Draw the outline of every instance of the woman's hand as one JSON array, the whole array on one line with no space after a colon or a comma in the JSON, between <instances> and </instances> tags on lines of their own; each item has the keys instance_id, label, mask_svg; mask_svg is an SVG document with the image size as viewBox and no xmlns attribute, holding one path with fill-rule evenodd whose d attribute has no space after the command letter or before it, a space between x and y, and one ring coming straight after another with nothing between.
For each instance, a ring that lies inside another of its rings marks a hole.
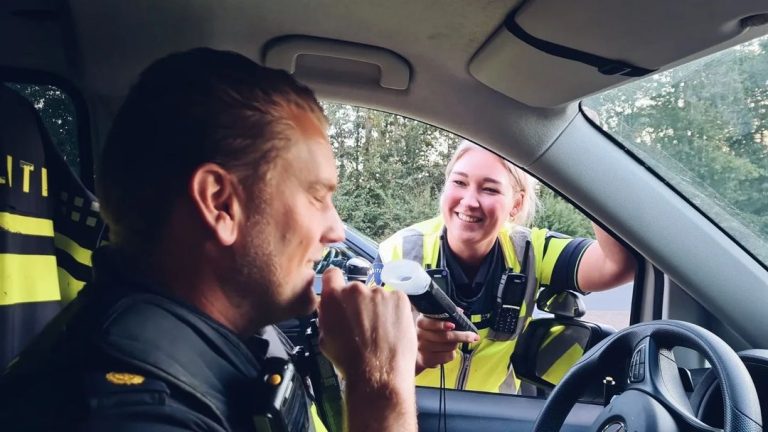
<instances>
[{"instance_id":1,"label":"woman's hand","mask_svg":"<svg viewBox=\"0 0 768 432\"><path fill-rule=\"evenodd\" d=\"M468 332L454 331L455 325L449 321L437 320L420 314L416 320L416 325L418 344L418 354L416 364L416 373L417 375L427 368L433 368L451 361L455 358L458 344L463 343L471 343L479 341L479 336L472 332Z\"/></svg>"}]
</instances>

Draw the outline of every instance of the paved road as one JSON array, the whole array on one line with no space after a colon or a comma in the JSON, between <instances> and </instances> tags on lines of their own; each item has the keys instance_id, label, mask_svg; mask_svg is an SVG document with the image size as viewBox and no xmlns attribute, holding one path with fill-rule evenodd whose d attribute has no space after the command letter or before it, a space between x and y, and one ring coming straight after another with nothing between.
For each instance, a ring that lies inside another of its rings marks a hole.
<instances>
[{"instance_id":1,"label":"paved road","mask_svg":"<svg viewBox=\"0 0 768 432\"><path fill-rule=\"evenodd\" d=\"M606 291L592 294L582 297L588 313L582 319L593 322L597 322L610 325L618 330L629 325L629 321L633 288L633 284L631 283ZM547 315L537 311L534 315L534 317Z\"/></svg>"}]
</instances>

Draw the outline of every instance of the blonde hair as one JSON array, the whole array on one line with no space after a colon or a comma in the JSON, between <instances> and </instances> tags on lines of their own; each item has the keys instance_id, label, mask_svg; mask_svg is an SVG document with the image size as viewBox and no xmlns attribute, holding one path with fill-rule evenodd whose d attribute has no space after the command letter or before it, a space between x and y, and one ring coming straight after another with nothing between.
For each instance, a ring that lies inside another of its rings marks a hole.
<instances>
[{"instance_id":1,"label":"blonde hair","mask_svg":"<svg viewBox=\"0 0 768 432\"><path fill-rule=\"evenodd\" d=\"M459 145L454 153L445 170L445 176L446 182L458 160L471 150L478 150L490 153L497 158L506 168L508 172L511 184L515 191L523 192L523 199L519 210L509 221L515 224L523 226L529 226L532 222L534 218L538 202L537 193L537 180L510 162L504 159L484 148L467 140L463 140Z\"/></svg>"}]
</instances>

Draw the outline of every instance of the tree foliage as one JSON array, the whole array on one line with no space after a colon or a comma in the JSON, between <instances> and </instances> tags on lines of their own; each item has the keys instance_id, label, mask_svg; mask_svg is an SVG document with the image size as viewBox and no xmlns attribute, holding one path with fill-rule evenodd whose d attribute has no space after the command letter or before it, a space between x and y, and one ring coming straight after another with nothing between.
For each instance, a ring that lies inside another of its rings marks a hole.
<instances>
[{"instance_id":1,"label":"tree foliage","mask_svg":"<svg viewBox=\"0 0 768 432\"><path fill-rule=\"evenodd\" d=\"M337 158L339 177L339 190L335 198L338 211L344 221L375 239L380 241L399 229L437 214L437 203L443 180L443 170L460 139L444 131L404 117L363 108L337 104L323 104L330 122L329 136Z\"/></svg>"},{"instance_id":2,"label":"tree foliage","mask_svg":"<svg viewBox=\"0 0 768 432\"><path fill-rule=\"evenodd\" d=\"M768 38L762 38L724 52L594 97L586 102L597 110L601 125L631 146L633 150L712 216L724 223L726 218L719 218L716 211L723 209L752 232L768 240L768 109Z\"/></svg>"},{"instance_id":3,"label":"tree foliage","mask_svg":"<svg viewBox=\"0 0 768 432\"><path fill-rule=\"evenodd\" d=\"M343 220L376 240L381 241L398 230L419 221L439 214L438 203L444 180L444 169L461 139L457 136L427 124L396 115L358 107L328 103L324 105L330 124L329 135L337 157L340 183L336 199L336 206ZM544 187L540 195L541 207L534 224L572 235L592 236L589 221L569 204Z\"/></svg>"}]
</instances>

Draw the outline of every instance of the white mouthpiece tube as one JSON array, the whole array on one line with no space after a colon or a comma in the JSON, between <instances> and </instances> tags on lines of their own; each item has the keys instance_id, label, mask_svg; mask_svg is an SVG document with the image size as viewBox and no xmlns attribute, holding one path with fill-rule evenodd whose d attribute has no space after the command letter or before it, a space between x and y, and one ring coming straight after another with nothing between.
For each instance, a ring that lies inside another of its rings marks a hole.
<instances>
[{"instance_id":1,"label":"white mouthpiece tube","mask_svg":"<svg viewBox=\"0 0 768 432\"><path fill-rule=\"evenodd\" d=\"M431 282L431 278L429 276L419 263L408 260L396 260L384 264L381 275L381 279L386 285L410 295L419 295L427 291Z\"/></svg>"}]
</instances>

